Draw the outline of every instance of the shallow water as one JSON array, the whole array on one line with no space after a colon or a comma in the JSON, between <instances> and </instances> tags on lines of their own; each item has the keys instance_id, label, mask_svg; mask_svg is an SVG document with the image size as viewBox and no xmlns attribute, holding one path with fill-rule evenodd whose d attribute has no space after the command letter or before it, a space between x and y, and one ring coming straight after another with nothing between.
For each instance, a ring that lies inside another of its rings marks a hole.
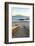
<instances>
[{"instance_id":1,"label":"shallow water","mask_svg":"<svg viewBox=\"0 0 35 46\"><path fill-rule=\"evenodd\" d=\"M12 25L13 26L17 25L16 24L20 26L19 30L18 28L17 30L15 34L16 34L15 37L14 36L13 34L13 38L26 37L29 37L29 21L19 21L17 22L13 22Z\"/></svg>"}]
</instances>

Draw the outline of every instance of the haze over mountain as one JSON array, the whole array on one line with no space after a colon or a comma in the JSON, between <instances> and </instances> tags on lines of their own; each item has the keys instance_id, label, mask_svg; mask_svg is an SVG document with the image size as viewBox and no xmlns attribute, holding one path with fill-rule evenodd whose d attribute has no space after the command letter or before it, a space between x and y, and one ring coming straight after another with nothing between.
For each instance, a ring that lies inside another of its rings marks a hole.
<instances>
[{"instance_id":1,"label":"haze over mountain","mask_svg":"<svg viewBox=\"0 0 35 46\"><path fill-rule=\"evenodd\" d=\"M18 19L25 19L30 17L28 16L24 16L20 15L16 15L11 17L13 18L11 19L15 19L13 20Z\"/></svg>"}]
</instances>

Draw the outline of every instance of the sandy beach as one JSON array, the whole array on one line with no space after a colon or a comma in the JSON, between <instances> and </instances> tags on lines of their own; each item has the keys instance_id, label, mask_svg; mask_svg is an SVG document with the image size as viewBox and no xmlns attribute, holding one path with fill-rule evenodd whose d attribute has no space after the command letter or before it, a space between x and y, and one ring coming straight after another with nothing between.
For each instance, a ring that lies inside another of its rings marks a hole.
<instances>
[{"instance_id":1,"label":"sandy beach","mask_svg":"<svg viewBox=\"0 0 35 46\"><path fill-rule=\"evenodd\" d=\"M13 22L12 25L13 26L19 25L19 29L18 27L15 33L15 36L13 32L12 34L13 39L14 38L18 38L29 37L29 21L20 21L16 22Z\"/></svg>"}]
</instances>

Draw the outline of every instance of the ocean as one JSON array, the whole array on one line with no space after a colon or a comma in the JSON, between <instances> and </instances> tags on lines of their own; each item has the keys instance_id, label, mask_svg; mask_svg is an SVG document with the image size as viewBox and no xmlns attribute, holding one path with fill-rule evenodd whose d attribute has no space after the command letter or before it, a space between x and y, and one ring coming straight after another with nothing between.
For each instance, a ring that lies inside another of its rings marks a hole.
<instances>
[{"instance_id":1,"label":"ocean","mask_svg":"<svg viewBox=\"0 0 35 46\"><path fill-rule=\"evenodd\" d=\"M12 16L12 22L16 22L20 20L21 18L22 20L22 21L27 19L28 18L30 17L28 16Z\"/></svg>"}]
</instances>

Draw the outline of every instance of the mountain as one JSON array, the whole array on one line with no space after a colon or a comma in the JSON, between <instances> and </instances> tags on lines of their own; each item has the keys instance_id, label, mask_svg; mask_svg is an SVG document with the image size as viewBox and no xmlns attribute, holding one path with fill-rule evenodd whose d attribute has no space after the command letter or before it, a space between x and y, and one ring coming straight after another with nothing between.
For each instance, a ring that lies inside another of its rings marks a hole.
<instances>
[{"instance_id":1,"label":"mountain","mask_svg":"<svg viewBox=\"0 0 35 46\"><path fill-rule=\"evenodd\" d=\"M20 15L16 15L11 17L13 18L12 19L16 20L17 19L21 20L19 19L26 19L30 17L28 16L24 16Z\"/></svg>"}]
</instances>

